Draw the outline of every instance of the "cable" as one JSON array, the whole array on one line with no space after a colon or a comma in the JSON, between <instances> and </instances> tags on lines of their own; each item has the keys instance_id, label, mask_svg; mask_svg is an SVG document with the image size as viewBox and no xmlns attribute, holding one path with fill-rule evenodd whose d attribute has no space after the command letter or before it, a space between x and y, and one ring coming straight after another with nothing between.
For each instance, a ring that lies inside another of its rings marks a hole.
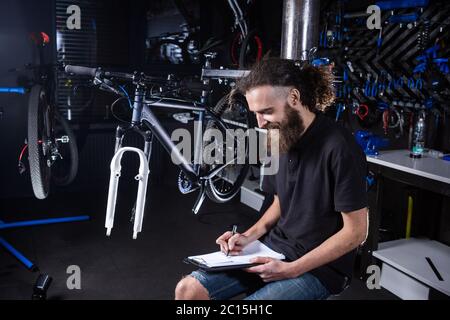
<instances>
[{"instance_id":1,"label":"cable","mask_svg":"<svg viewBox=\"0 0 450 320\"><path fill-rule=\"evenodd\" d=\"M125 97L120 97L114 101L111 105L110 110L113 117L117 120L123 123L125 123L129 124L130 122L131 121L127 121L115 115L114 108L115 106L120 100L125 99L127 98Z\"/></svg>"},{"instance_id":2,"label":"cable","mask_svg":"<svg viewBox=\"0 0 450 320\"><path fill-rule=\"evenodd\" d=\"M20 153L19 157L19 161L21 161L24 153L25 153L26 150L28 146L28 144L25 144Z\"/></svg>"},{"instance_id":3,"label":"cable","mask_svg":"<svg viewBox=\"0 0 450 320\"><path fill-rule=\"evenodd\" d=\"M130 108L133 109L133 104L132 106L131 100L127 92L124 88L124 87L119 85L119 87L125 95L128 101Z\"/></svg>"}]
</instances>

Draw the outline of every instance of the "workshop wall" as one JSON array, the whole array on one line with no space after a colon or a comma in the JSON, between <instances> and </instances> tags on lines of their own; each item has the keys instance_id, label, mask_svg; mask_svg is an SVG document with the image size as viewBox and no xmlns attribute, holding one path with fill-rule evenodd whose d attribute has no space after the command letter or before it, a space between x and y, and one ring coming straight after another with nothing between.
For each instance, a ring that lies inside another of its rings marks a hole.
<instances>
[{"instance_id":1,"label":"workshop wall","mask_svg":"<svg viewBox=\"0 0 450 320\"><path fill-rule=\"evenodd\" d=\"M369 30L366 25L367 16L349 17L355 12L365 12L371 1L322 1L319 51L318 56L327 57L336 64L335 72L341 83L337 85L337 102L329 111L330 116L335 117L353 131L360 129L367 130L389 139L390 148L409 148L413 126L419 110L424 110L426 115L427 135L426 146L446 152L450 151L450 139L448 98L450 93L448 63L449 20L450 4L446 1L432 1L423 7L413 4L427 1L409 1L409 8L386 9L382 5L381 18L381 30ZM368 114L364 115L364 109L358 110L361 105L368 106Z\"/></svg>"}]
</instances>

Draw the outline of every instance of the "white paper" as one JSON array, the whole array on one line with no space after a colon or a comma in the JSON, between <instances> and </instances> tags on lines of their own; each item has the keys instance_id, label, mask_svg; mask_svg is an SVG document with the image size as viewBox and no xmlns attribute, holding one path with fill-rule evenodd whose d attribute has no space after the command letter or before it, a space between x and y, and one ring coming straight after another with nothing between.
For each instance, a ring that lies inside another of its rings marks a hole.
<instances>
[{"instance_id":1,"label":"white paper","mask_svg":"<svg viewBox=\"0 0 450 320\"><path fill-rule=\"evenodd\" d=\"M268 257L281 260L285 259L284 255L276 252L271 249L258 240L257 240L244 247L240 255L236 256L226 256L226 254L220 251L203 255L191 256L188 258L196 261L209 267L213 267L228 266L246 264L251 264L250 260L256 257Z\"/></svg>"}]
</instances>

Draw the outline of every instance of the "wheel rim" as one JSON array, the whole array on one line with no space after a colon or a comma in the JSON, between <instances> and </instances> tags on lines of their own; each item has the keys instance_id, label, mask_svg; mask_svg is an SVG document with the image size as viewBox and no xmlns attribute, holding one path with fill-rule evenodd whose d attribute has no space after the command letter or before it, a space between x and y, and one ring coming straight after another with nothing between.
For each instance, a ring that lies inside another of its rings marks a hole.
<instances>
[{"instance_id":1,"label":"wheel rim","mask_svg":"<svg viewBox=\"0 0 450 320\"><path fill-rule=\"evenodd\" d=\"M243 152L245 157L239 159L244 163L240 164L234 164L226 166L219 174L208 181L209 190L210 190L216 199L224 202L229 200L234 197L239 190L242 183L245 178L248 171L248 156L249 148L248 137L246 135L242 141L244 144ZM250 126L248 110L243 103L236 103L231 106L225 107L224 110L220 110L220 118L224 123L228 129L241 129L245 132ZM218 125L216 121L210 121L208 128L218 129L223 133L224 131ZM222 164L213 164L207 169L212 170ZM237 143L234 148L234 154L235 159L238 155ZM222 150L226 150L226 140L224 138ZM226 159L226 152L222 152L222 159ZM215 149L220 149L217 145Z\"/></svg>"}]
</instances>

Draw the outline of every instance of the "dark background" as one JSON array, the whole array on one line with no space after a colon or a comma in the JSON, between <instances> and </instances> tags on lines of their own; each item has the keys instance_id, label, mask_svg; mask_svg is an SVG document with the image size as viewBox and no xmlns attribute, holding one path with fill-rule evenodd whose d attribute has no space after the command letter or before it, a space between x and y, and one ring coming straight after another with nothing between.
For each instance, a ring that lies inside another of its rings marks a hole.
<instances>
[{"instance_id":1,"label":"dark background","mask_svg":"<svg viewBox=\"0 0 450 320\"><path fill-rule=\"evenodd\" d=\"M214 246L204 244L206 239L212 243L216 236L237 221L242 228L256 220L259 214L236 202L221 206L208 203L202 218L193 217L190 211L195 199L195 195L181 196L175 187L178 172L160 146L156 145L152 157L152 171L149 201L154 206L148 209L142 240L133 241L126 220L137 189L133 179L137 165L136 157L125 156L123 174L121 181L119 207L123 207L115 240L109 241L103 235L103 224L109 176L109 163L113 155L115 122L108 109L114 98L104 93L96 94L94 102L86 107L84 96L72 97L70 107L67 102L71 92L65 85L66 76L61 72L58 96L60 110L66 117L71 110L71 123L77 135L80 158L79 172L73 184L66 187L53 188L48 199L41 201L34 199L29 174L20 175L17 169L17 160L26 136L28 95L14 95L0 94L0 219L6 221L86 214L92 215L92 222L52 226L10 231L4 234L29 256L41 265L43 270L54 273L58 283L53 298L65 298L74 297L64 289L65 269L75 256L84 265L91 280L89 284L91 290L74 298L170 298L177 279L190 268L178 263L183 256L192 253L192 247L211 251ZM189 63L177 64L149 61L146 38L168 32L179 32L179 22L184 19L171 1L89 1L85 0L63 1L2 0L0 4L0 86L16 86L26 72L7 72L37 59L29 38L32 31L43 31L50 35L52 45L47 52L47 59L63 59L68 63L127 71L141 70L149 74L177 73L183 75L200 74L201 64ZM228 42L216 49L219 54L214 62L215 66L233 67L228 48L233 16L225 1L186 1L186 6L200 26L200 38L204 43L210 36L227 38ZM413 45L416 29L409 30L395 26L385 31L389 37L379 56L372 51L353 59L355 67L365 72L379 68L378 63L384 59L390 63L382 68L400 65L406 70L412 67L416 53ZM280 52L282 0L270 1L255 1L249 16L252 25L260 29L265 51L276 57ZM388 240L403 236L406 216L406 200L411 191L402 184L386 183L386 200L383 205L385 216L382 227L388 231L382 235ZM418 218L413 225L413 235L426 235L450 244L446 225L439 230L429 224L433 221L448 221L437 215L446 200L433 194L418 191ZM5 281L4 297L27 298L32 276L2 250L1 255L0 282ZM429 131L428 146L446 152L450 152L448 113L438 129ZM82 30L67 30L65 26L67 5L78 4L82 11ZM432 1L425 15L439 19L447 18L450 11L447 2ZM373 47L378 32L356 36L354 41L359 46ZM397 139L390 132L391 148L408 148L407 137ZM347 114L344 125L354 131L362 126L352 114ZM169 115L160 115L169 131L182 125ZM345 2L349 9L356 11L365 9L370 1ZM325 13L333 8L335 1L323 1L321 12L322 28ZM142 146L141 137L130 135L124 142L129 145ZM156 265L147 252L156 252L163 257ZM369 129L383 136L381 121ZM64 38L65 47L56 48L56 36ZM320 54L340 57L340 52L321 50ZM153 286L164 294L146 294ZM331 107L328 115L334 116L335 108ZM411 92L398 92L408 98ZM444 27L444 34L448 39L448 27ZM413 52L405 59L405 50ZM157 278L166 272L168 277ZM139 290L142 281L147 284ZM439 34L434 31L432 40ZM106 259L100 258L105 251ZM410 47L401 47L408 42Z\"/></svg>"}]
</instances>

